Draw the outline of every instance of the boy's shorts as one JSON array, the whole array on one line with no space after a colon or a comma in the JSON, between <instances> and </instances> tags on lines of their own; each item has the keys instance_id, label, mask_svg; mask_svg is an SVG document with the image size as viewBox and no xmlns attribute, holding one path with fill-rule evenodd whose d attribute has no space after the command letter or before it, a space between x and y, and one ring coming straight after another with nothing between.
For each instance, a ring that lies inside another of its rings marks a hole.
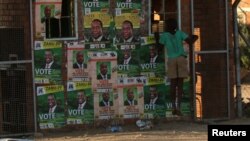
<instances>
[{"instance_id":1,"label":"boy's shorts","mask_svg":"<svg viewBox=\"0 0 250 141\"><path fill-rule=\"evenodd\" d=\"M183 56L180 56L176 58L168 58L167 65L168 69L167 67L167 72L168 78L184 78L188 77L189 73L188 68L187 64L188 65L187 59Z\"/></svg>"}]
</instances>

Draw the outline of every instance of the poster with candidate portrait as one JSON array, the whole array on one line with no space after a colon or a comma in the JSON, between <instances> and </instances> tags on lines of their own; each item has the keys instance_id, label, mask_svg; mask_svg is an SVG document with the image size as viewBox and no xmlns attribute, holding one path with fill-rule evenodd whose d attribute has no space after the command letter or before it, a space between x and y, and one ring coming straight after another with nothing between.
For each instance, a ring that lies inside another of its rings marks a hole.
<instances>
[{"instance_id":1,"label":"poster with candidate portrait","mask_svg":"<svg viewBox=\"0 0 250 141\"><path fill-rule=\"evenodd\" d=\"M117 0L115 1L116 5L115 10L114 16L115 14L114 21L115 19L116 35L114 41L114 45L119 48L119 46L124 45L129 46L133 45L136 46L140 46L140 20L141 4L141 0Z\"/></svg>"},{"instance_id":2,"label":"poster with candidate portrait","mask_svg":"<svg viewBox=\"0 0 250 141\"><path fill-rule=\"evenodd\" d=\"M35 0L35 4L34 2L35 8L35 39L44 39L46 30L46 20L50 18L52 18L59 19L61 16L61 10L62 0Z\"/></svg>"},{"instance_id":3,"label":"poster with candidate portrait","mask_svg":"<svg viewBox=\"0 0 250 141\"><path fill-rule=\"evenodd\" d=\"M93 94L91 88L91 83L88 81L81 81L77 82L69 81L67 84L67 95L68 111L67 124L89 124L93 123L94 117L94 111Z\"/></svg>"},{"instance_id":4,"label":"poster with candidate portrait","mask_svg":"<svg viewBox=\"0 0 250 141\"><path fill-rule=\"evenodd\" d=\"M73 41L74 42L70 42L66 43L67 47L67 64L68 80L71 81L90 81L88 73L88 59L89 59L87 54L87 50L84 49L84 44L83 42Z\"/></svg>"},{"instance_id":5,"label":"poster with candidate portrait","mask_svg":"<svg viewBox=\"0 0 250 141\"><path fill-rule=\"evenodd\" d=\"M92 88L105 88L114 87L116 86L117 70L116 72L117 60L117 53L114 51L88 51L89 63L89 71L90 69L89 74L91 78Z\"/></svg>"},{"instance_id":6,"label":"poster with candidate portrait","mask_svg":"<svg viewBox=\"0 0 250 141\"><path fill-rule=\"evenodd\" d=\"M165 102L166 98L170 98L169 93L169 88L167 85L163 84L155 84L157 85L152 85L144 86L144 117L149 119L158 118L160 117L161 118L165 117L166 109L169 109L171 106L168 100L168 103Z\"/></svg>"},{"instance_id":7,"label":"poster with candidate portrait","mask_svg":"<svg viewBox=\"0 0 250 141\"><path fill-rule=\"evenodd\" d=\"M140 67L141 71L140 74L144 76L146 76L150 78L163 78L166 76L165 63L165 57L164 50L163 48L159 48L159 46L156 46L154 36L148 36L146 37L142 37L141 40L142 41L140 51Z\"/></svg>"},{"instance_id":8,"label":"poster with candidate portrait","mask_svg":"<svg viewBox=\"0 0 250 141\"><path fill-rule=\"evenodd\" d=\"M94 110L95 120L101 120L112 119L118 115L118 110L119 104L117 90L110 87L111 88L100 88L94 89Z\"/></svg>"},{"instance_id":9,"label":"poster with candidate portrait","mask_svg":"<svg viewBox=\"0 0 250 141\"><path fill-rule=\"evenodd\" d=\"M131 77L140 76L140 62L139 57L140 55L139 48L137 48L134 46L130 48L125 47L121 46L120 45L121 49L120 47L117 51L118 56L117 63L117 77Z\"/></svg>"},{"instance_id":10,"label":"poster with candidate portrait","mask_svg":"<svg viewBox=\"0 0 250 141\"><path fill-rule=\"evenodd\" d=\"M110 35L111 30L110 29L111 24L112 20L109 7L110 7L109 1L105 0L82 0L83 6L83 15L84 22L83 20L85 48L88 49L96 49L100 50L101 49L106 49L111 47L111 42L112 38Z\"/></svg>"},{"instance_id":11,"label":"poster with candidate portrait","mask_svg":"<svg viewBox=\"0 0 250 141\"><path fill-rule=\"evenodd\" d=\"M133 78L123 78L123 82L122 83L118 83L117 88L118 91L120 104L119 109L119 115L123 116L124 119L130 119L142 117L140 116L143 115L144 111L144 98L143 83L143 79L145 78L139 78L135 77Z\"/></svg>"},{"instance_id":12,"label":"poster with candidate portrait","mask_svg":"<svg viewBox=\"0 0 250 141\"><path fill-rule=\"evenodd\" d=\"M61 67L62 61L62 43L58 41L35 41L34 55L35 83L38 84L61 84L62 82L61 70L62 66Z\"/></svg>"},{"instance_id":13,"label":"poster with candidate portrait","mask_svg":"<svg viewBox=\"0 0 250 141\"><path fill-rule=\"evenodd\" d=\"M38 114L38 120L40 129L46 129L59 128L64 126L65 125L65 121L64 104L64 89L63 85L49 85L47 86L38 86L36 89L37 98Z\"/></svg>"}]
</instances>

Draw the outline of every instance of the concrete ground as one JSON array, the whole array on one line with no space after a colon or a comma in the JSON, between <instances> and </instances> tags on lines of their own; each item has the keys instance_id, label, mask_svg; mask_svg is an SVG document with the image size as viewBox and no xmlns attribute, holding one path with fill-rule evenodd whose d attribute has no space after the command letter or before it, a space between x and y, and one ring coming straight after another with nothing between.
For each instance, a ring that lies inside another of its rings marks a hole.
<instances>
[{"instance_id":1,"label":"concrete ground","mask_svg":"<svg viewBox=\"0 0 250 141\"><path fill-rule=\"evenodd\" d=\"M216 121L204 123L204 122L182 121L168 121L160 122L156 125L154 125L152 129L140 130L137 126L132 124L128 125L121 126L123 131L119 132L114 132L108 131L104 128L94 128L74 130L70 131L56 132L49 132L41 134L35 137L35 141L52 141L50 140L57 141L185 141L207 141L207 128L208 124L218 124L237 125L241 124L246 125L250 125L250 118L242 118L238 119L221 121Z\"/></svg>"}]
</instances>

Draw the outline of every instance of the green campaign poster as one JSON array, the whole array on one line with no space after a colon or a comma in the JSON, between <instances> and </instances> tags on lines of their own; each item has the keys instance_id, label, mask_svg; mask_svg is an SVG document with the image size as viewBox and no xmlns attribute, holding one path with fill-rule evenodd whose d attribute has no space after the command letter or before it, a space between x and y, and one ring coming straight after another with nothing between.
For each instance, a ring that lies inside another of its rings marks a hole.
<instances>
[{"instance_id":1,"label":"green campaign poster","mask_svg":"<svg viewBox=\"0 0 250 141\"><path fill-rule=\"evenodd\" d=\"M82 0L83 6L84 12L83 10L84 16L83 15L84 22L83 20L84 34L85 48L88 49L99 49L97 50L103 49L110 48L112 39L109 34L109 30L111 25L112 20L109 9L109 1L101 0Z\"/></svg>"},{"instance_id":2,"label":"green campaign poster","mask_svg":"<svg viewBox=\"0 0 250 141\"><path fill-rule=\"evenodd\" d=\"M89 82L80 81L78 82L68 82L67 88L68 94L68 111L67 124L89 124L93 123L94 117L94 116L93 96L91 88L91 83Z\"/></svg>"},{"instance_id":3,"label":"green campaign poster","mask_svg":"<svg viewBox=\"0 0 250 141\"><path fill-rule=\"evenodd\" d=\"M150 119L160 117L165 117L166 108L165 103L166 97L168 97L169 93L166 93L166 91L168 88L168 86L164 84L155 84L157 85L152 85L144 86L144 115L145 117Z\"/></svg>"},{"instance_id":4,"label":"green campaign poster","mask_svg":"<svg viewBox=\"0 0 250 141\"><path fill-rule=\"evenodd\" d=\"M61 127L65 125L65 121L64 104L64 89L63 85L50 85L46 86L38 86L36 89L37 95L38 115L38 120L40 129L60 128Z\"/></svg>"},{"instance_id":5,"label":"green campaign poster","mask_svg":"<svg viewBox=\"0 0 250 141\"><path fill-rule=\"evenodd\" d=\"M149 36L147 37L142 37L141 40L142 42L140 50L140 63L141 75L144 76L152 78L164 78L166 74L165 71L165 60L164 53L163 49L160 48L156 46L154 37L153 36Z\"/></svg>"},{"instance_id":6,"label":"green campaign poster","mask_svg":"<svg viewBox=\"0 0 250 141\"><path fill-rule=\"evenodd\" d=\"M35 41L34 59L35 69L35 83L38 84L61 84L62 80L61 75L62 69L61 71L62 59L62 43L57 41Z\"/></svg>"},{"instance_id":7,"label":"green campaign poster","mask_svg":"<svg viewBox=\"0 0 250 141\"><path fill-rule=\"evenodd\" d=\"M116 35L114 39L114 46L120 48L120 46L132 48L130 47L135 46L140 46L140 18L141 4L141 0L116 0L115 15L114 19L115 21L115 26L117 30L116 31Z\"/></svg>"},{"instance_id":8,"label":"green campaign poster","mask_svg":"<svg viewBox=\"0 0 250 141\"><path fill-rule=\"evenodd\" d=\"M123 48L119 48L121 49L117 50L118 57L117 62L117 72L118 77L132 77L139 76L140 74L139 57L139 52L138 48L134 48L136 47L132 48L128 48L130 49Z\"/></svg>"}]
</instances>

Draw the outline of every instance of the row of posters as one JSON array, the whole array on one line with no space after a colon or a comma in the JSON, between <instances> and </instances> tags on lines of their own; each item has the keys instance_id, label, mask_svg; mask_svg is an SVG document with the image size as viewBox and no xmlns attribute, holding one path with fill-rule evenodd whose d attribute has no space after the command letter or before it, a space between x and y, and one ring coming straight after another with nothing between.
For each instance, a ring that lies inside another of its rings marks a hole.
<instances>
[{"instance_id":1,"label":"row of posters","mask_svg":"<svg viewBox=\"0 0 250 141\"><path fill-rule=\"evenodd\" d=\"M40 127L43 129L60 127L66 124L90 124L97 120L117 118L117 117L125 119L136 118L143 116L149 118L162 117L172 117L171 111L172 107L170 100L168 79L165 76L165 59L164 54L159 62L146 62L146 56L150 56L152 47L154 46L153 37L145 37L140 40L144 40L140 47L133 49L139 53L130 56L139 58L142 56L141 63L137 63L140 65L120 64L118 62L119 55L124 56L119 53L120 49L114 50L97 50L85 49L83 42L71 42L63 44L56 41L36 41L35 49L35 82L37 86L37 90ZM185 115L190 115L189 82L188 78L184 85L185 96L183 94L182 111ZM66 49L66 62L64 67L62 49L63 45ZM65 68L67 79L66 81L67 87L63 87L64 81L62 71ZM50 109L47 107L55 107L55 104L60 110ZM49 65L44 65L47 60ZM50 54L51 49L53 53Z\"/></svg>"},{"instance_id":2,"label":"row of posters","mask_svg":"<svg viewBox=\"0 0 250 141\"><path fill-rule=\"evenodd\" d=\"M62 84L62 69L67 69L67 79L70 81L77 81L92 80L94 86L98 82L96 81L105 80L113 84L116 84L117 79L121 80L122 78L133 77L137 77L144 76L150 78L164 78L166 70L165 69L165 63L164 50L160 50L155 46L153 36L140 38L143 42L140 46L129 49L123 49L122 47L117 49L104 50L96 49L86 49L83 42L73 42L63 43L59 41L35 41L35 48L34 52L35 58L35 84ZM63 47L65 47L66 59L66 66L61 65L65 63L63 56ZM143 82L147 84L147 81Z\"/></svg>"},{"instance_id":3,"label":"row of posters","mask_svg":"<svg viewBox=\"0 0 250 141\"><path fill-rule=\"evenodd\" d=\"M73 2L69 4L60 0L35 0L34 4L35 6L35 39L40 40L51 38L60 38L60 33L63 34L64 22L68 20L73 22L74 25L68 25L73 27L76 24L74 20L69 18L76 18L81 19L83 24L82 29L85 39L86 43L86 47L90 47L90 42L100 41L108 43L110 41L120 43L128 40L120 37L122 36L120 31L122 30L125 21L132 26L135 37L132 41L138 41L140 34L140 27L145 21L145 13L142 9L142 4L144 5L148 4L139 0L115 0L115 7L110 7L110 0L81 0L81 2L75 2L77 0L72 0ZM96 31L95 33L90 30L94 23L94 27L101 26L102 30L102 37L97 39L96 37L98 33ZM76 13L77 9L77 5L74 4L81 4L82 14ZM83 15L82 18L78 16ZM75 28L70 30L76 30ZM91 47L95 47L93 44Z\"/></svg>"},{"instance_id":4,"label":"row of posters","mask_svg":"<svg viewBox=\"0 0 250 141\"><path fill-rule=\"evenodd\" d=\"M38 120L41 129L55 128L59 128L68 124L91 124L97 120L111 119L115 118L128 119L140 118L142 116L151 119L157 117L172 117L171 111L172 107L170 100L169 89L169 83L166 77L166 59L164 50L156 47L154 37L150 36L145 37L141 37L140 32L142 0L116 0L114 11L110 13L109 1L103 0L82 0L83 8L83 14L84 40L76 41L35 40L34 49L34 67L38 109ZM36 0L36 12L40 13L40 17L36 19L36 24L40 24L42 30L41 18L45 16L44 12L47 6L54 7L53 13L60 19L60 15L55 13L60 10L61 0ZM186 115L190 115L189 82L187 78L185 85L181 112ZM43 31L37 31L41 28L36 25L36 35L43 36Z\"/></svg>"}]
</instances>

